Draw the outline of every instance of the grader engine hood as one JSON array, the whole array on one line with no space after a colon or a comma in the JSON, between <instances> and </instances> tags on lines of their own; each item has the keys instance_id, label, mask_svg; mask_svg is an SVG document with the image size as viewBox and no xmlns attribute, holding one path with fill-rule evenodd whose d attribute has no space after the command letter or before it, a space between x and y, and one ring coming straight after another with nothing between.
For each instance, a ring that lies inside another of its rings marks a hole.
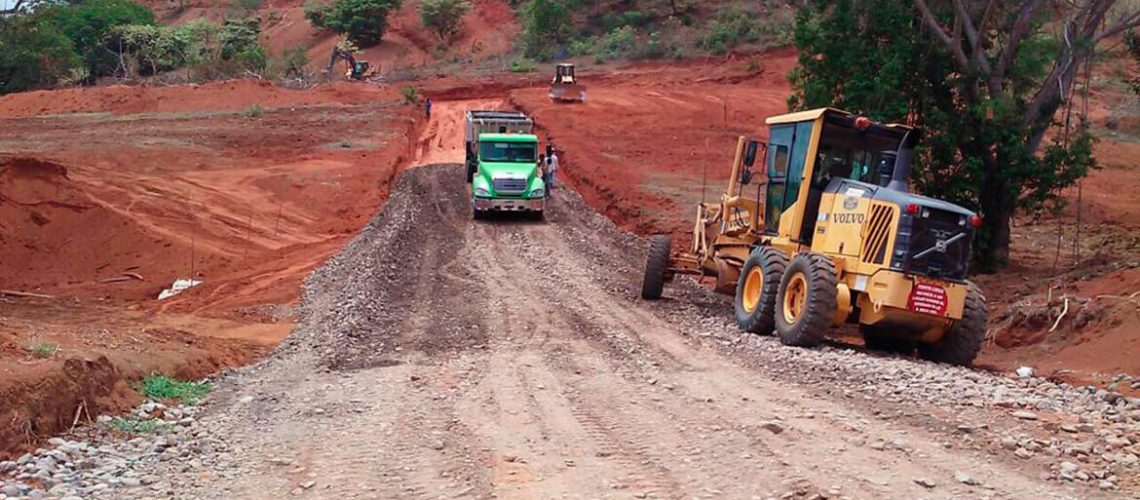
<instances>
[{"instance_id":1,"label":"grader engine hood","mask_svg":"<svg viewBox=\"0 0 1140 500\"><path fill-rule=\"evenodd\" d=\"M943 201L919 195L901 192L862 182L836 179L827 190L834 195L830 219L837 226L857 224L860 229L862 245L858 253L864 262L880 265L909 274L953 281L961 281L965 279L970 259L976 221L974 213L962 207Z\"/></svg>"}]
</instances>

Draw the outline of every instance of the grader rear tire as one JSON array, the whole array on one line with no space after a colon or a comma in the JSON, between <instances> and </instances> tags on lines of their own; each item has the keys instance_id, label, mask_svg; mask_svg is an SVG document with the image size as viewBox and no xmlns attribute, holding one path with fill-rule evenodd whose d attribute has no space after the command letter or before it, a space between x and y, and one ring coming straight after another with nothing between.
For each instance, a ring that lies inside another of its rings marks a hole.
<instances>
[{"instance_id":1,"label":"grader rear tire","mask_svg":"<svg viewBox=\"0 0 1140 500\"><path fill-rule=\"evenodd\" d=\"M657 235L652 237L651 236L641 294L642 298L648 300L656 300L661 298L665 281L665 276L668 266L671 249L671 241L667 236Z\"/></svg>"},{"instance_id":2,"label":"grader rear tire","mask_svg":"<svg viewBox=\"0 0 1140 500\"><path fill-rule=\"evenodd\" d=\"M967 282L968 288L965 306L962 319L956 322L945 334L939 342L932 344L919 344L918 351L920 357L927 360L959 366L970 366L978 355L985 339L987 324L987 312L986 299L978 287L973 282Z\"/></svg>"},{"instance_id":3,"label":"grader rear tire","mask_svg":"<svg viewBox=\"0 0 1140 500\"><path fill-rule=\"evenodd\" d=\"M799 253L791 260L782 278L776 304L775 329L782 343L793 346L812 347L821 343L824 339L837 307L837 272L834 264L828 256L814 253Z\"/></svg>"},{"instance_id":4,"label":"grader rear tire","mask_svg":"<svg viewBox=\"0 0 1140 500\"><path fill-rule=\"evenodd\" d=\"M786 254L772 247L761 247L753 251L744 262L737 283L734 303L736 323L742 331L769 336L774 330L776 303L780 282L788 262Z\"/></svg>"}]
</instances>

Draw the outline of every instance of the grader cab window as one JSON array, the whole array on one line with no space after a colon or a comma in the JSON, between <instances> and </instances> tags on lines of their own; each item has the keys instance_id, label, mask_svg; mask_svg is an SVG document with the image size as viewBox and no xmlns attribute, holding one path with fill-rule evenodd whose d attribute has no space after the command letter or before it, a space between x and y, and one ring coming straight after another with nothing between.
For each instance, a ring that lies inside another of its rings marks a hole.
<instances>
[{"instance_id":1,"label":"grader cab window","mask_svg":"<svg viewBox=\"0 0 1140 500\"><path fill-rule=\"evenodd\" d=\"M884 152L897 150L902 135L873 130L860 131L849 124L832 122L829 118L824 126L817 156L818 165L814 181L826 184L831 178L840 177L873 184L879 184L879 172L875 168Z\"/></svg>"}]
</instances>

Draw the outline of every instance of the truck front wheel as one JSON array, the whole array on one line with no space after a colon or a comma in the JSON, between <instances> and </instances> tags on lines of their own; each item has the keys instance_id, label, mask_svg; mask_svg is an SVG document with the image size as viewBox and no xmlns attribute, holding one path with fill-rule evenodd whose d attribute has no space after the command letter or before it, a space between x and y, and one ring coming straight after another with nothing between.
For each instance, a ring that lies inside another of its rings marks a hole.
<instances>
[{"instance_id":1,"label":"truck front wheel","mask_svg":"<svg viewBox=\"0 0 1140 500\"><path fill-rule=\"evenodd\" d=\"M918 349L919 356L924 359L937 362L961 366L970 366L978 355L984 342L987 328L987 312L986 299L978 287L973 282L968 282L968 288L963 317L952 326L936 344L919 344Z\"/></svg>"}]
</instances>

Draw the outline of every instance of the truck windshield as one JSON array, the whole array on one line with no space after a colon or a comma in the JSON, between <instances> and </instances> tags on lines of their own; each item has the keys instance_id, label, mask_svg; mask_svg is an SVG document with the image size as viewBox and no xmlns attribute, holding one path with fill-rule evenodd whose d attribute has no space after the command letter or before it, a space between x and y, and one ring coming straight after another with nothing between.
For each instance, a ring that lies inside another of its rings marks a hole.
<instances>
[{"instance_id":1,"label":"truck windshield","mask_svg":"<svg viewBox=\"0 0 1140 500\"><path fill-rule=\"evenodd\" d=\"M537 144L531 143L499 142L484 142L480 144L480 160L487 162L506 162L535 163L537 156Z\"/></svg>"}]
</instances>

